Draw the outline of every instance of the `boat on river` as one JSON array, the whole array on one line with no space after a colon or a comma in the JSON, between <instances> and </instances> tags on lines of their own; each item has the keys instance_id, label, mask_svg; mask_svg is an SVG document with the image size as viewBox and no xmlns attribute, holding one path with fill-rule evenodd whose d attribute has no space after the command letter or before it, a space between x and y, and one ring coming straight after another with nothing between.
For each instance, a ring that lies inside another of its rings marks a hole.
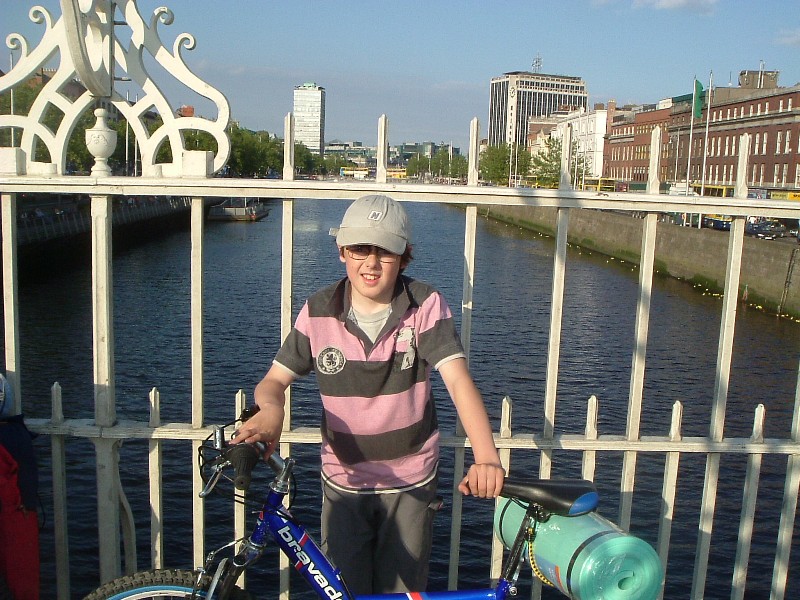
<instances>
[{"instance_id":1,"label":"boat on river","mask_svg":"<svg viewBox=\"0 0 800 600\"><path fill-rule=\"evenodd\" d=\"M229 198L209 208L208 219L214 221L258 221L266 217L269 212L269 208L261 199L243 198Z\"/></svg>"}]
</instances>

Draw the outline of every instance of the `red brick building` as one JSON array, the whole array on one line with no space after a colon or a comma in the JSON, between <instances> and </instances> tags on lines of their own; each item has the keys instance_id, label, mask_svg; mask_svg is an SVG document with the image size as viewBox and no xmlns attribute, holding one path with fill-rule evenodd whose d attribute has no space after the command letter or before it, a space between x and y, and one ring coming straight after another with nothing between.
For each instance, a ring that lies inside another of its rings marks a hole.
<instances>
[{"instance_id":1,"label":"red brick building","mask_svg":"<svg viewBox=\"0 0 800 600\"><path fill-rule=\"evenodd\" d=\"M607 151L604 156L604 176L623 182L631 189L644 189L648 176L651 132L656 125L662 126L662 141L659 179L666 184L686 181L689 168L689 181L694 189L707 195L732 195L737 174L739 149L742 134L750 134L749 164L746 179L748 187L768 190L772 197L800 197L800 85L788 88L777 88L777 74L766 81L775 85L770 88L753 88L753 72L743 71L740 75L740 88L712 88L710 116L708 106L708 89L704 93L702 116L692 121L692 95L673 98L670 107L653 106L630 112L620 111L611 124L607 136ZM692 141L691 162L688 154L690 133ZM764 80L760 79L757 85L764 85Z\"/></svg>"}]
</instances>

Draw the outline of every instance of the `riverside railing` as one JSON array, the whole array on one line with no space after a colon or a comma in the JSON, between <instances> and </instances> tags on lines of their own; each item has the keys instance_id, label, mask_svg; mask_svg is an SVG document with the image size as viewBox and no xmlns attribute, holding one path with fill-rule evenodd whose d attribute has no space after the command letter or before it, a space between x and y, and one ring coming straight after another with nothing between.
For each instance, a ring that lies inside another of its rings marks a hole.
<instances>
[{"instance_id":1,"label":"riverside railing","mask_svg":"<svg viewBox=\"0 0 800 600\"><path fill-rule=\"evenodd\" d=\"M294 198L353 199L367 193L386 193L405 202L435 202L465 205L462 337L469 353L477 212L483 206L549 206L558 209L543 429L538 435L513 435L507 405L497 441L506 462L513 452L540 452L540 477L550 476L554 448L583 453L583 476L592 479L596 460L606 452L623 452L618 522L623 528L630 524L637 460L642 452L664 456L662 500L657 548L666 566L681 457L699 453L707 458L691 597L704 597L721 455L747 455L748 467L731 597L742 598L750 548L748 543L758 491L760 457L772 454L786 457L784 492L772 577L772 598L784 598L800 483L800 386L796 395L790 439L765 439L762 431L763 409L756 416L751 438L726 438L723 430L735 324L745 220L747 216L800 218L800 204L762 199L677 197L664 195L497 188L476 185L448 186L355 182L153 178L1 176L6 372L17 393L18 406L24 405L23 370L19 353L16 257L17 247L16 217L18 192L90 194L93 229L93 288L95 379L95 418L89 421L66 418L61 410L59 386L53 386L53 417L28 421L34 432L51 435L59 598L69 598L69 580L66 506L69 482L64 480L64 450L72 438L90 438L96 447L98 498L99 557L101 580L111 579L120 573L120 522L123 532L133 530L117 471L119 441L134 438L151 440L152 567L164 567L160 445L166 440L186 440L195 449L209 433L205 423L203 389L203 198L237 196L283 199L282 335L291 327ZM158 390L152 390L150 420L124 421L117 419L114 394L110 259L112 200L112 196L170 195L191 197L192 416L190 422L166 425L160 422ZM596 402L590 399L585 435L561 435L554 427L569 220L572 210L587 209L643 212L639 286L625 436L608 436L598 432ZM681 404L675 404L671 430L659 436L644 436L639 433L653 272L659 215L669 212L722 213L732 216L713 402L707 437L686 438L681 435ZM289 454L293 444L319 444L319 432L293 428L289 401L281 452ZM455 583L458 564L461 515L460 494L453 494L450 582ZM194 493L194 564L202 564L205 553L204 504ZM463 464L466 442L461 431L445 432L444 446L455 448L457 473ZM136 564L134 544L126 543L125 568ZM282 589L288 594L288 565L282 560ZM242 510L236 514L237 534L243 533L245 516ZM492 553L496 565L502 549L495 543ZM193 475L194 492L202 488L197 472Z\"/></svg>"}]
</instances>

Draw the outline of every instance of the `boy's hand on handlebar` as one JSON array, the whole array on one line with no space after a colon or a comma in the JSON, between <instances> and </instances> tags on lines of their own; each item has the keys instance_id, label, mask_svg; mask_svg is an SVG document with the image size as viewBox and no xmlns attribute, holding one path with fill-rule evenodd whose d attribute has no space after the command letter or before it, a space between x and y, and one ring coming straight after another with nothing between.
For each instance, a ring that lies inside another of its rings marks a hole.
<instances>
[{"instance_id":1,"label":"boy's hand on handlebar","mask_svg":"<svg viewBox=\"0 0 800 600\"><path fill-rule=\"evenodd\" d=\"M240 428L230 442L234 444L244 442L248 443L261 442L268 446L268 453L269 455L277 444L280 437L284 416L284 411L283 407L272 405L268 405L260 410L246 421Z\"/></svg>"},{"instance_id":2,"label":"boy's hand on handlebar","mask_svg":"<svg viewBox=\"0 0 800 600\"><path fill-rule=\"evenodd\" d=\"M471 465L466 475L457 488L465 495L471 495L483 498L496 498L502 489L505 478L505 471L500 465L483 463Z\"/></svg>"}]
</instances>

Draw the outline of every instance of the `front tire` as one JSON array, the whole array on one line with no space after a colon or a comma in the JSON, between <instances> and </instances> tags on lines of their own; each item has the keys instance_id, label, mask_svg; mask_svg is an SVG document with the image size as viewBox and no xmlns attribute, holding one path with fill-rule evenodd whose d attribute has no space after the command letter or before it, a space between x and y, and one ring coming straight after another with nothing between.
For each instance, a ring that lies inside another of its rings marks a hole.
<instances>
[{"instance_id":1,"label":"front tire","mask_svg":"<svg viewBox=\"0 0 800 600\"><path fill-rule=\"evenodd\" d=\"M197 580L197 571L168 569L155 570L139 572L132 575L121 577L104 584L86 596L83 600L128 600L167 599L171 598L180 599L187 599L192 598L193 589ZM204 598L211 578L204 576L201 582L201 589L194 598ZM233 598L240 600L249 599L249 595L238 588L234 590Z\"/></svg>"}]
</instances>

